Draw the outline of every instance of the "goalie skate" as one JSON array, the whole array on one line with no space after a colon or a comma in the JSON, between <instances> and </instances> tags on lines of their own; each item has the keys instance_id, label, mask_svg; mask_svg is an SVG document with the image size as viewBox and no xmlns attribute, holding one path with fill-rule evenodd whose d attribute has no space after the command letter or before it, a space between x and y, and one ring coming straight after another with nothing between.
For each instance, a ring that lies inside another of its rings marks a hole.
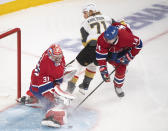
<instances>
[{"instance_id":1,"label":"goalie skate","mask_svg":"<svg viewBox=\"0 0 168 131\"><path fill-rule=\"evenodd\" d=\"M54 121L53 117L49 117L44 119L43 119L41 123L43 126L53 127L58 128L62 127L61 126L57 121Z\"/></svg>"},{"instance_id":2,"label":"goalie skate","mask_svg":"<svg viewBox=\"0 0 168 131\"><path fill-rule=\"evenodd\" d=\"M41 108L42 106L40 102L39 103L38 99L32 96L23 96L20 98L16 99L17 102L24 105L36 108Z\"/></svg>"},{"instance_id":3,"label":"goalie skate","mask_svg":"<svg viewBox=\"0 0 168 131\"><path fill-rule=\"evenodd\" d=\"M38 99L36 97L32 96L22 96L22 97L17 99L17 102L23 104L33 104L38 103Z\"/></svg>"}]
</instances>

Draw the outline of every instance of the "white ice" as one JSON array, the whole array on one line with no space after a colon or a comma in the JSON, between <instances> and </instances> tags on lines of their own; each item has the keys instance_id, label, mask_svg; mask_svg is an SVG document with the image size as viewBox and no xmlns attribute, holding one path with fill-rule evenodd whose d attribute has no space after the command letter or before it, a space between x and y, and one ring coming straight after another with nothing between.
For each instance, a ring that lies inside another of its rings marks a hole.
<instances>
[{"instance_id":1,"label":"white ice","mask_svg":"<svg viewBox=\"0 0 168 131\"><path fill-rule=\"evenodd\" d=\"M144 42L144 46L142 50L130 64L127 71L125 83L123 88L126 94L124 98L119 99L114 92L113 83L105 83L91 96L87 100L82 106L98 112L99 119L95 121L97 124L90 130L95 131L168 131L168 85L167 77L168 73L168 51L168 47L167 43L168 39L168 13L165 18L157 21L153 21L153 24L139 30L135 30L134 33L138 35ZM82 6L89 1L83 0L64 0L66 1L57 2L27 9L17 12L2 16L0 16L0 31L1 33L7 30L17 27L21 28L22 34L22 94L24 95L29 86L31 72L41 55L48 47L52 43L60 41L60 40L69 38L75 40L80 38L80 25L83 19L82 12ZM2 109L15 102L16 88L17 83L16 80L16 34L7 38L0 40L0 108ZM144 8L150 7L152 4L159 3L164 3L168 5L167 0L143 0L139 1L129 0L94 0L101 12L106 15L110 16L115 19L119 19L132 14ZM73 52L64 48L64 53L67 63L77 56L77 52ZM94 89L102 79L98 71L90 87L90 91ZM84 98L78 94L79 99L77 101L79 102ZM108 66L110 71L114 69L109 64ZM82 75L78 84L82 81L83 76ZM110 79L114 79L112 75Z\"/></svg>"}]
</instances>

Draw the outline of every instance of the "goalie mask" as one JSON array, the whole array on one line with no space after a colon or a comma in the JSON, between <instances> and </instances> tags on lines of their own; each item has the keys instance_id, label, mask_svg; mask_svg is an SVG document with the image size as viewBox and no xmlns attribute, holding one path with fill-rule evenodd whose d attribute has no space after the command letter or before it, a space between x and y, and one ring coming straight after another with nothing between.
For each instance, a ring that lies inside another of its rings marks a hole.
<instances>
[{"instance_id":1,"label":"goalie mask","mask_svg":"<svg viewBox=\"0 0 168 131\"><path fill-rule=\"evenodd\" d=\"M59 64L61 62L63 55L62 51L59 45L55 44L54 44L50 46L48 50L48 55L50 59L54 62L56 63L54 64Z\"/></svg>"}]
</instances>

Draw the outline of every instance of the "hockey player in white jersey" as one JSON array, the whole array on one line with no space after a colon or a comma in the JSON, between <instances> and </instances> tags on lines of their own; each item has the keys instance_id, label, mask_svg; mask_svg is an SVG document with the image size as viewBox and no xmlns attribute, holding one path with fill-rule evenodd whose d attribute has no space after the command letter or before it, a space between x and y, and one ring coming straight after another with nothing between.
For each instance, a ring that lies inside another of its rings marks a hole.
<instances>
[{"instance_id":1,"label":"hockey player in white jersey","mask_svg":"<svg viewBox=\"0 0 168 131\"><path fill-rule=\"evenodd\" d=\"M86 89L87 91L89 86L89 85L94 76L96 72L96 66L97 64L96 59L96 55L95 51L96 49L97 39L100 34L105 31L108 26L112 24L113 19L112 19L109 17L102 15L100 11L98 11L95 4L91 3L83 7L83 11L82 12L85 19L84 22L83 22L80 30L82 39L82 43L84 47L77 56L74 63L72 64L76 65L77 72L76 73L73 77L68 83L67 91L71 93L73 93L74 90L76 86L76 83L82 70L86 69L85 70L85 75L83 81L79 86L79 91L84 94Z\"/></svg>"}]
</instances>

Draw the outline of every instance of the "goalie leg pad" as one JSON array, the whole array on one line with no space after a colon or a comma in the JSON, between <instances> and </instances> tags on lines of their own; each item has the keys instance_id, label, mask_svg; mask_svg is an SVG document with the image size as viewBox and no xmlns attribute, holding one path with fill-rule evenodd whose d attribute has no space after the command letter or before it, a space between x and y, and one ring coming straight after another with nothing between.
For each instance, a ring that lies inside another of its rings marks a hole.
<instances>
[{"instance_id":1,"label":"goalie leg pad","mask_svg":"<svg viewBox=\"0 0 168 131\"><path fill-rule=\"evenodd\" d=\"M42 121L41 124L46 126L55 127L60 127L66 123L67 123L67 114L65 110L61 109L51 108L53 109L51 109L46 113L45 117Z\"/></svg>"},{"instance_id":2,"label":"goalie leg pad","mask_svg":"<svg viewBox=\"0 0 168 131\"><path fill-rule=\"evenodd\" d=\"M42 93L42 96L51 102L55 102L55 98L53 93L53 89L49 90L45 92Z\"/></svg>"}]
</instances>

